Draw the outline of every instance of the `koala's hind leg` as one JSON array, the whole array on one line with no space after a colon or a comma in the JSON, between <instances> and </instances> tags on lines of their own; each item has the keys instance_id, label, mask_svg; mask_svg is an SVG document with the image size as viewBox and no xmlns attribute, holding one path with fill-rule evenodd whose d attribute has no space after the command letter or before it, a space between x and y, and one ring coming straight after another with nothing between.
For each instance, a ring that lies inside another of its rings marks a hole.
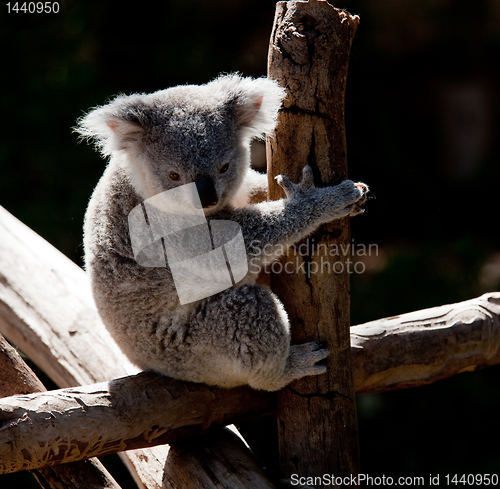
<instances>
[{"instance_id":1,"label":"koala's hind leg","mask_svg":"<svg viewBox=\"0 0 500 489\"><path fill-rule=\"evenodd\" d=\"M248 384L254 388L271 391L280 389L295 379L308 375L317 375L326 371L326 366L314 365L327 356L328 352L322 349L315 343L291 346L288 318L278 298L266 287L254 284L250 285L246 284L225 291L202 301L190 324L190 335L200 336L205 341L193 342L201 349L199 358L205 358L207 378L202 381L229 387L240 384Z\"/></svg>"}]
</instances>

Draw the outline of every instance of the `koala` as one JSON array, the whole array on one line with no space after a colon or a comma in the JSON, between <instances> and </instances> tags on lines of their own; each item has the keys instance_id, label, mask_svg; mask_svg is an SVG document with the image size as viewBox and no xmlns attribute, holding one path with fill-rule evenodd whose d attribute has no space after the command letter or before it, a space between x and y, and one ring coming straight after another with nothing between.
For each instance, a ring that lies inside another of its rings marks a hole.
<instances>
[{"instance_id":1,"label":"koala","mask_svg":"<svg viewBox=\"0 0 500 489\"><path fill-rule=\"evenodd\" d=\"M290 321L282 304L269 288L256 282L255 259L262 267L279 257L280 251L306 237L324 223L361 212L369 187L347 180L336 186L316 189L311 168L305 166L301 183L293 183L285 176L276 177L286 196L282 200L266 202L267 177L250 168L250 142L272 132L285 92L277 83L265 78L254 79L233 74L221 76L206 84L178 86L148 94L120 95L106 105L95 108L78 121L77 133L95 143L109 163L92 196L85 216L84 229L85 268L90 276L93 295L101 318L125 354L141 369L155 371L175 379L229 388L247 384L256 389L274 391L301 377L324 373L327 367L316 364L329 354L316 343L290 345ZM209 222L221 220L231 221L239 225L248 257L254 265L241 281L224 290L205 298L182 304L177 293L170 264L159 267L140 265L132 249L128 217L132 210L154 196L195 182L204 215Z\"/></svg>"}]
</instances>

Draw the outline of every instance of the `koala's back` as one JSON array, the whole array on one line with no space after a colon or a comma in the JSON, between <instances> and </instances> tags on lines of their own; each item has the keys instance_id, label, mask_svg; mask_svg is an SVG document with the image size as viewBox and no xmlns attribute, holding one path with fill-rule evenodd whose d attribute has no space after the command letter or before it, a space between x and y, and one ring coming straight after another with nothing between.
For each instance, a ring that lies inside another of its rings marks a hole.
<instances>
[{"instance_id":1,"label":"koala's back","mask_svg":"<svg viewBox=\"0 0 500 489\"><path fill-rule=\"evenodd\" d=\"M157 340L153 337L152 327L168 328L184 310L179 304L169 268L149 268L138 265L134 257L129 234L128 215L133 208L144 200L136 194L123 168L112 160L92 195L85 218L84 239L86 269L90 276L92 289L98 311L105 324L110 330L120 346L131 359L140 366L150 364L153 351L157 349Z\"/></svg>"}]
</instances>

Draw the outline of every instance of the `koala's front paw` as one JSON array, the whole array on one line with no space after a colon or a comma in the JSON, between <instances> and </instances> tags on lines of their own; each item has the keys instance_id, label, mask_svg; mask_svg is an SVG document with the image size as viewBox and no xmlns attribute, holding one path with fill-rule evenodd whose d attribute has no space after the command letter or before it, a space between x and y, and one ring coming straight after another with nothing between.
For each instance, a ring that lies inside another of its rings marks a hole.
<instances>
[{"instance_id":1,"label":"koala's front paw","mask_svg":"<svg viewBox=\"0 0 500 489\"><path fill-rule=\"evenodd\" d=\"M325 214L332 220L344 217L348 215L353 216L364 212L363 205L367 201L368 186L363 183L355 183L349 180L345 180L338 185L333 187L327 187L322 189L322 199L324 203Z\"/></svg>"},{"instance_id":2,"label":"koala's front paw","mask_svg":"<svg viewBox=\"0 0 500 489\"><path fill-rule=\"evenodd\" d=\"M316 365L317 362L327 357L329 353L327 349L322 349L318 343L312 342L299 345L291 345L285 369L285 376L288 378L287 383L288 383L295 379L310 375L318 375L326 372L326 366L322 365Z\"/></svg>"},{"instance_id":3,"label":"koala's front paw","mask_svg":"<svg viewBox=\"0 0 500 489\"><path fill-rule=\"evenodd\" d=\"M363 207L367 200L367 196L369 189L367 185L363 183L359 182L353 185L358 188L360 195L359 200L352 205L352 208L349 213L349 216L354 216L360 214L364 212L364 207Z\"/></svg>"},{"instance_id":4,"label":"koala's front paw","mask_svg":"<svg viewBox=\"0 0 500 489\"><path fill-rule=\"evenodd\" d=\"M287 198L289 199L295 196L304 194L311 191L315 188L314 184L314 180L312 168L308 165L303 168L303 173L301 182L297 184L292 183L289 178L285 175L279 175L275 177L276 182L282 187L285 192Z\"/></svg>"}]
</instances>

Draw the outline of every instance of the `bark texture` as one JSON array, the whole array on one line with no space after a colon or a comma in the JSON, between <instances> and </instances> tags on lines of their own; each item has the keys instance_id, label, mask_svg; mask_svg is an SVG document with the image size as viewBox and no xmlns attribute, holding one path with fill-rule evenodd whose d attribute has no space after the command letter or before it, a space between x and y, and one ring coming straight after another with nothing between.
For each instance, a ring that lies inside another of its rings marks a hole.
<instances>
[{"instance_id":1,"label":"bark texture","mask_svg":"<svg viewBox=\"0 0 500 489\"><path fill-rule=\"evenodd\" d=\"M305 476L329 473L345 476L358 474L359 456L355 399L349 336L350 292L346 256L331 256L323 251L332 244L348 246L350 242L349 220L345 218L326 225L298 246L296 253L289 253L281 270L297 270L297 273L281 273L270 276L272 288L284 303L292 325L292 342L299 343L315 340L325 342L330 354L327 360L328 372L324 375L299 379L278 394L278 427L280 450L280 466L283 479L288 481L292 473ZM317 186L337 184L347 177L346 145L344 121L344 97L350 48L359 19L321 0L278 2L268 57L268 76L287 89L287 94L274 137L267 140L269 198L273 200L282 197L282 191L274 181L276 175L283 173L296 182L300 180L302 169L307 164L312 166Z\"/></svg>"}]
</instances>

